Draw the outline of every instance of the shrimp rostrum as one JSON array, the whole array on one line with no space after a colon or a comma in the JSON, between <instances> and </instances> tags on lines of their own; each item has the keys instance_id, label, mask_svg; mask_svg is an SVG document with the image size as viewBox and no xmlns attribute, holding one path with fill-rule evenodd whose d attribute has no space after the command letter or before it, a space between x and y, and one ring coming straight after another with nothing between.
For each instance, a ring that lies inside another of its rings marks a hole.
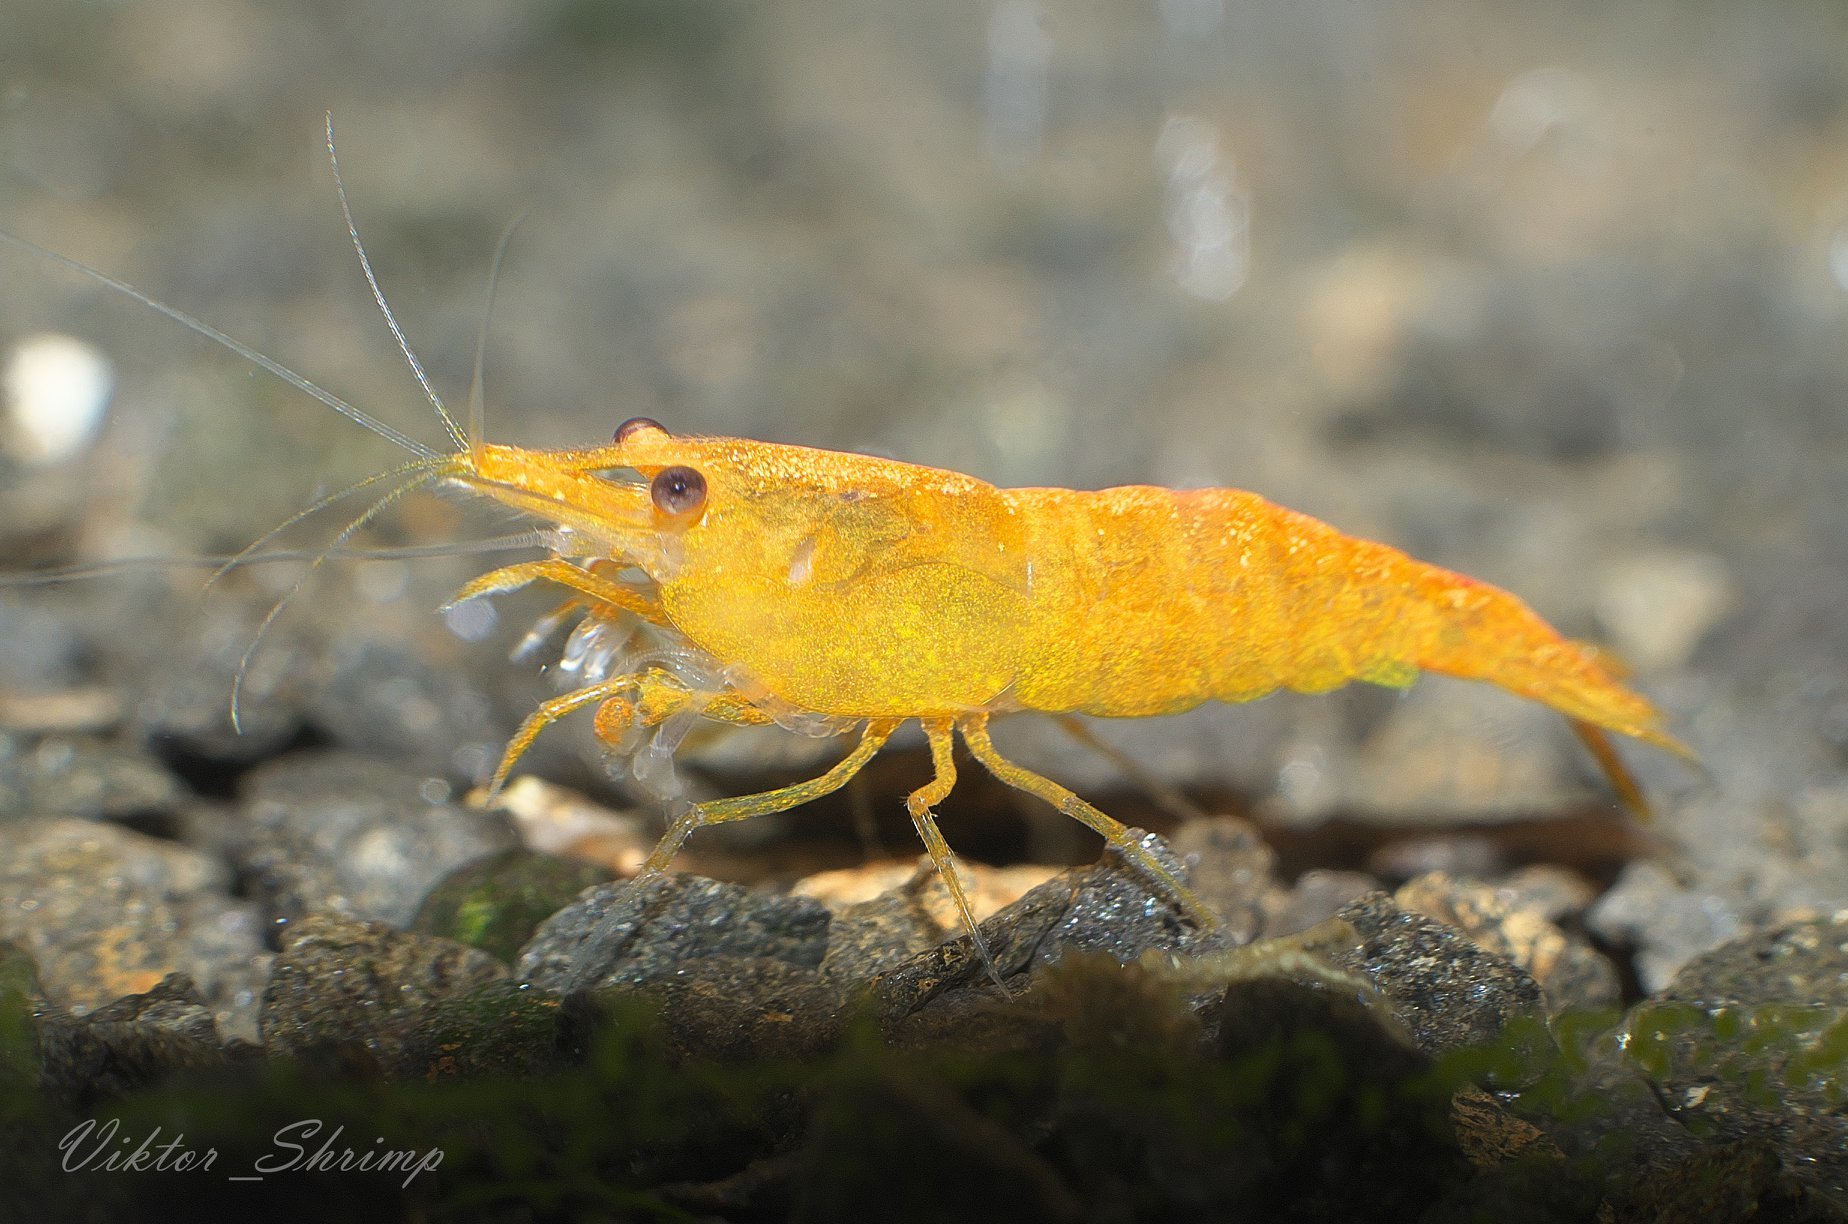
<instances>
[{"instance_id":1,"label":"shrimp rostrum","mask_svg":"<svg viewBox=\"0 0 1848 1224\"><path fill-rule=\"evenodd\" d=\"M968 476L874 457L732 438L678 436L641 417L623 424L607 447L559 452L475 443L429 472L557 525L556 557L494 570L463 588L458 600L546 581L571 592L555 618L581 614L567 663L597 654L580 687L542 705L512 740L493 782L497 788L542 728L573 710L596 705L596 733L614 748L651 727L670 744L690 719L859 735L854 748L819 778L757 794L679 806L646 869L664 870L696 828L788 809L841 788L908 719L923 725L936 776L906 800L910 816L973 935L968 899L932 811L954 786L953 735L1004 783L1041 798L1095 830L1199 922L1213 921L1186 887L1123 825L1067 789L1002 757L989 736L990 719L1015 710L1128 718L1180 712L1210 700L1242 703L1281 689L1320 693L1356 680L1403 688L1425 670L1490 682L1566 714L1627 800L1639 795L1604 734L1615 731L1686 756L1647 700L1624 686L1594 648L1565 639L1512 594L1235 490L998 488Z\"/></svg>"}]
</instances>

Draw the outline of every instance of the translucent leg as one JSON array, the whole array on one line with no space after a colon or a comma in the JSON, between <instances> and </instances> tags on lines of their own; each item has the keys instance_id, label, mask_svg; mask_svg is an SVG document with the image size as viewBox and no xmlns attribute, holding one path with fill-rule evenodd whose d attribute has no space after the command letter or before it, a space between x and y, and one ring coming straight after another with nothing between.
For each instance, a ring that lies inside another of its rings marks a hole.
<instances>
[{"instance_id":1,"label":"translucent leg","mask_svg":"<svg viewBox=\"0 0 1848 1224\"><path fill-rule=\"evenodd\" d=\"M931 809L951 792L957 778L953 757L952 719L923 719L936 773L931 782L910 794L906 799L908 813L935 866L951 895L965 930L990 976L1003 991L1007 990L977 924L954 856L938 827Z\"/></svg>"},{"instance_id":2,"label":"translucent leg","mask_svg":"<svg viewBox=\"0 0 1848 1224\"><path fill-rule=\"evenodd\" d=\"M1096 736L1088 726L1075 715L1059 715L1055 720L1074 740L1102 756L1171 814L1182 820L1208 819L1207 814L1175 788L1162 781L1114 746Z\"/></svg>"},{"instance_id":3,"label":"translucent leg","mask_svg":"<svg viewBox=\"0 0 1848 1224\"><path fill-rule=\"evenodd\" d=\"M570 620L581 613L596 606L594 602L585 597L575 595L557 605L537 620L510 653L511 660L515 662L530 662L551 637Z\"/></svg>"},{"instance_id":4,"label":"translucent leg","mask_svg":"<svg viewBox=\"0 0 1848 1224\"><path fill-rule=\"evenodd\" d=\"M452 606L476 597L513 591L540 580L550 581L582 594L591 600L630 612L654 624L666 624L665 614L657 601L641 590L610 579L559 557L506 566L486 573L465 584L449 601Z\"/></svg>"},{"instance_id":5,"label":"translucent leg","mask_svg":"<svg viewBox=\"0 0 1848 1224\"><path fill-rule=\"evenodd\" d=\"M688 804L675 814L668 829L643 868L644 874L665 871L695 829L711 824L726 823L790 809L831 793L848 783L884 745L903 720L885 719L868 721L857 746L830 770L815 779L755 794L714 800L699 804Z\"/></svg>"},{"instance_id":6,"label":"translucent leg","mask_svg":"<svg viewBox=\"0 0 1848 1224\"><path fill-rule=\"evenodd\" d=\"M958 726L973 755L1004 784L1038 797L1096 831L1182 907L1203 930L1219 926L1219 918L1200 901L1196 895L1131 835L1130 829L1060 785L1011 762L999 754L987 731L987 715L971 715L960 720Z\"/></svg>"},{"instance_id":7,"label":"translucent leg","mask_svg":"<svg viewBox=\"0 0 1848 1224\"><path fill-rule=\"evenodd\" d=\"M624 676L615 678L543 701L525 720L508 744L489 784L488 797L490 801L500 792L511 770L545 728L569 714L588 705L615 699L626 689L633 689L636 677Z\"/></svg>"}]
</instances>

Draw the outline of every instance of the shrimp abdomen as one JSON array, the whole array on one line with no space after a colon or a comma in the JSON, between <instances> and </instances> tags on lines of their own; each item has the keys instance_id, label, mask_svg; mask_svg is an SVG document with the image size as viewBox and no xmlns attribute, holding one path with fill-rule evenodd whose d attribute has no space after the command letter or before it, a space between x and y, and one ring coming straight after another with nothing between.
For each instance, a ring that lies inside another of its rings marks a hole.
<instances>
[{"instance_id":1,"label":"shrimp abdomen","mask_svg":"<svg viewBox=\"0 0 1848 1224\"><path fill-rule=\"evenodd\" d=\"M1140 486L1086 493L1041 489L1008 491L1037 526L1035 603L1045 610L1036 662L1015 689L1028 708L1124 717L1176 712L1210 700L1242 703L1275 691L1324 692L1357 680L1403 688L1424 671L1486 681L1577 719L1684 754L1686 750L1660 729L1660 716L1645 699L1622 685L1593 648L1567 640L1510 592L1424 562L1388 546L1343 534L1326 524L1235 488L1179 491Z\"/></svg>"}]
</instances>

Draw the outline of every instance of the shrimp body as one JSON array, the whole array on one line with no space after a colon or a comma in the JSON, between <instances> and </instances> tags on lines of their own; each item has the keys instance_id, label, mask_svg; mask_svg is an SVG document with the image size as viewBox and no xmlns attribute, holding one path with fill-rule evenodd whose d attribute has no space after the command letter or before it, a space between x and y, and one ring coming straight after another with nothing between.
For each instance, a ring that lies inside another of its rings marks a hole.
<instances>
[{"instance_id":1,"label":"shrimp body","mask_svg":"<svg viewBox=\"0 0 1848 1224\"><path fill-rule=\"evenodd\" d=\"M796 709L850 719L940 717L1022 710L1127 718L1180 712L1209 700L1244 702L1283 688L1314 694L1358 680L1403 688L1425 670L1493 683L1584 722L1685 754L1647 701L1620 683L1592 648L1564 639L1512 594L1231 488L1178 491L1141 485L1097 491L997 488L965 475L864 456L736 439L675 437L653 426L597 451L544 453L489 446L477 462L480 491L558 520L649 574L672 629L732 671L733 683ZM651 478L673 467L699 473L706 493L698 512L669 513L649 503L640 486L615 486L590 473L629 468Z\"/></svg>"},{"instance_id":2,"label":"shrimp body","mask_svg":"<svg viewBox=\"0 0 1848 1224\"><path fill-rule=\"evenodd\" d=\"M1000 489L965 475L871 457L730 438L677 437L648 419L625 423L609 447L550 453L474 443L432 472L558 525L560 557L494 571L463 588L462 599L544 579L568 587L594 634L645 621L666 643L633 670L601 677L540 707L510 743L494 785L545 726L581 706L598 705L597 733L614 747L628 747L637 728L662 728L636 755L645 763L680 718L787 724L836 735L860 728L860 744L821 778L759 794L682 806L647 866L664 869L695 827L791 808L842 787L907 719L921 722L937 776L907 799L908 810L986 960L954 861L931 812L954 785L953 733L1004 783L1040 797L1097 831L1204 923L1213 917L1132 831L1058 784L1002 758L987 734L990 716L1015 710L1134 717L1177 712L1210 700L1247 701L1282 688L1319 693L1356 680L1405 687L1424 669L1490 682L1565 713L1627 802L1641 808L1640 793L1603 733L1611 730L1686 755L1649 702L1623 685L1592 648L1566 640L1511 594L1233 489Z\"/></svg>"}]
</instances>

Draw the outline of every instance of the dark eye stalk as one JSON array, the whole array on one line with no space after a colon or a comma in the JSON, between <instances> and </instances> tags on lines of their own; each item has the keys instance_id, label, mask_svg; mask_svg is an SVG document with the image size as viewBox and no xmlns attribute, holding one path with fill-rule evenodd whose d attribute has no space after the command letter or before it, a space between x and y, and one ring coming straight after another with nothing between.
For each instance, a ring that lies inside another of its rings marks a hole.
<instances>
[{"instance_id":1,"label":"dark eye stalk","mask_svg":"<svg viewBox=\"0 0 1848 1224\"><path fill-rule=\"evenodd\" d=\"M624 422L616 429L612 440L616 444L624 443L636 433L647 430L663 433L667 432L660 423L650 418L637 416Z\"/></svg>"},{"instance_id":2,"label":"dark eye stalk","mask_svg":"<svg viewBox=\"0 0 1848 1224\"><path fill-rule=\"evenodd\" d=\"M696 470L683 466L674 466L663 469L654 476L650 484L650 495L656 507L665 514L679 517L691 514L703 507L707 494L707 485L704 477Z\"/></svg>"}]
</instances>

